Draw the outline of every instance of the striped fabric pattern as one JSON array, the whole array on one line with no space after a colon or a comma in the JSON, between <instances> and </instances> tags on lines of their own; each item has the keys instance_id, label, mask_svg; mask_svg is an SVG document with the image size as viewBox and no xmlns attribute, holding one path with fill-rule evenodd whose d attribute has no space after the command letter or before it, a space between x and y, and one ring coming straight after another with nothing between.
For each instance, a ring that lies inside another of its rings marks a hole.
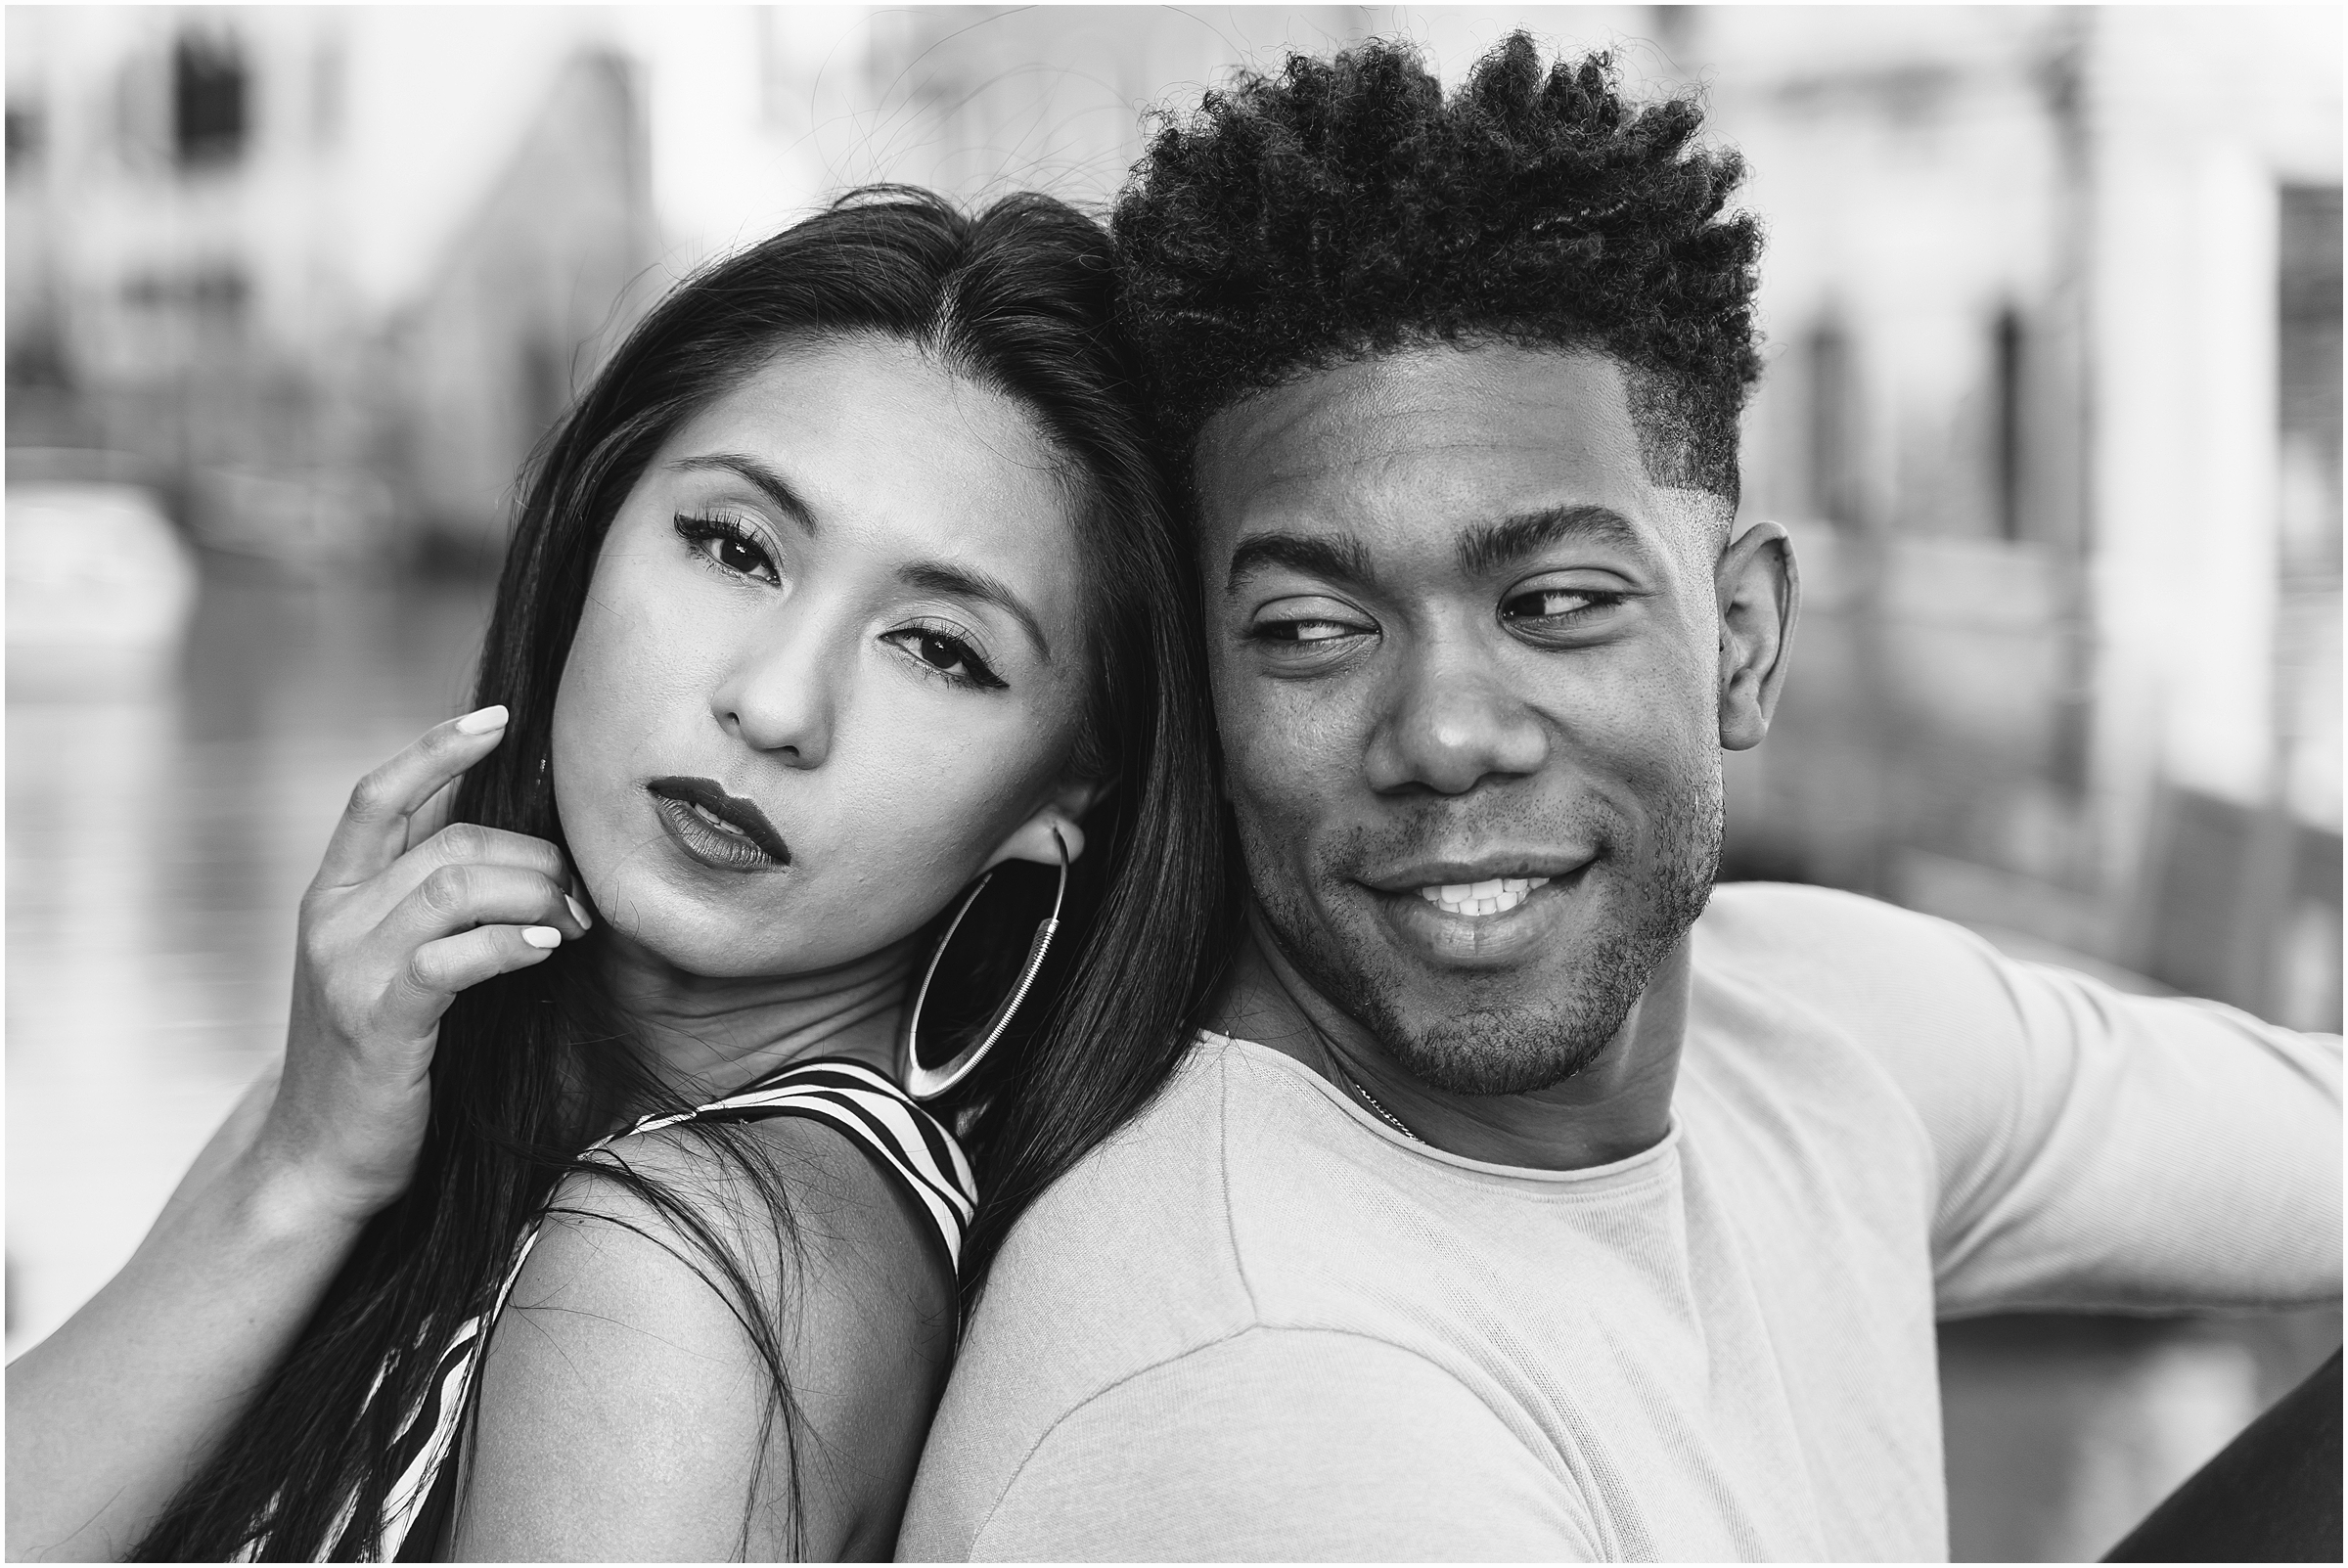
<instances>
[{"instance_id":1,"label":"striped fabric pattern","mask_svg":"<svg viewBox=\"0 0 2348 1568\"><path fill-rule=\"evenodd\" d=\"M949 1266L958 1266L961 1247L976 1207L976 1186L970 1164L951 1135L887 1076L845 1057L797 1062L748 1088L688 1112L651 1116L596 1145L591 1154L627 1138L693 1121L745 1122L798 1115L825 1122L863 1147L914 1196L934 1227ZM403 1427L393 1451L396 1478L383 1508L376 1560L420 1560L437 1547L438 1529L429 1527L411 1545L419 1521L443 1519L458 1476L451 1462L488 1332L503 1311L540 1233L535 1220L520 1237L499 1291L488 1310L460 1325L440 1359L428 1396ZM330 1560L351 1560L357 1551L355 1499L348 1501Z\"/></svg>"}]
</instances>

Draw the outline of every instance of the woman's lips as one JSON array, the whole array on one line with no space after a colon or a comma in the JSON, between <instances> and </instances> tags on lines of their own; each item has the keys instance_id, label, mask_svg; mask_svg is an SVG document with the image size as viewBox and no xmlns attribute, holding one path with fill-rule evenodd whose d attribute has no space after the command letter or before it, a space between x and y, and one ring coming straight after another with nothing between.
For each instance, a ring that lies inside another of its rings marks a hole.
<instances>
[{"instance_id":1,"label":"woman's lips","mask_svg":"<svg viewBox=\"0 0 2348 1568\"><path fill-rule=\"evenodd\" d=\"M790 857L787 844L754 802L732 795L712 779L677 776L653 780L645 786L655 801L655 811L669 834L690 856L715 869L743 872L775 871L790 865Z\"/></svg>"}]
</instances>

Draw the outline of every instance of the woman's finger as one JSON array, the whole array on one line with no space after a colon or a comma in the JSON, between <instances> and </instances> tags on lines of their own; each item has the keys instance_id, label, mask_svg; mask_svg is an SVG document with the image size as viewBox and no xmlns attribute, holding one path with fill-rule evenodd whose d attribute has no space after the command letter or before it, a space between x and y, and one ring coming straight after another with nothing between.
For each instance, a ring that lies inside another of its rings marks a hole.
<instances>
[{"instance_id":1,"label":"woman's finger","mask_svg":"<svg viewBox=\"0 0 2348 1568\"><path fill-rule=\"evenodd\" d=\"M477 862L444 864L428 873L381 922L375 935L402 953L475 926L497 924L553 926L568 939L581 938L588 928L583 908L575 906L559 881L535 870Z\"/></svg>"},{"instance_id":2,"label":"woman's finger","mask_svg":"<svg viewBox=\"0 0 2348 1568\"><path fill-rule=\"evenodd\" d=\"M571 871L562 851L545 839L481 825L461 823L447 826L410 851L378 878L376 885L386 905L408 895L432 872L444 866L474 864L498 865L536 872L566 890L571 884Z\"/></svg>"},{"instance_id":3,"label":"woman's finger","mask_svg":"<svg viewBox=\"0 0 2348 1568\"><path fill-rule=\"evenodd\" d=\"M544 961L561 945L561 933L552 926L486 925L419 946L388 990L384 1024L401 1034L417 1039L433 1027L457 994L497 975L528 967Z\"/></svg>"},{"instance_id":4,"label":"woman's finger","mask_svg":"<svg viewBox=\"0 0 2348 1568\"><path fill-rule=\"evenodd\" d=\"M464 775L460 774L438 789L416 811L408 817L404 830L404 850L412 852L450 824L457 792L462 784Z\"/></svg>"},{"instance_id":5,"label":"woman's finger","mask_svg":"<svg viewBox=\"0 0 2348 1568\"><path fill-rule=\"evenodd\" d=\"M406 848L409 818L445 785L491 751L503 737L509 716L506 707L495 704L439 725L358 783L330 841L315 886L346 886L366 879L392 863Z\"/></svg>"}]
</instances>

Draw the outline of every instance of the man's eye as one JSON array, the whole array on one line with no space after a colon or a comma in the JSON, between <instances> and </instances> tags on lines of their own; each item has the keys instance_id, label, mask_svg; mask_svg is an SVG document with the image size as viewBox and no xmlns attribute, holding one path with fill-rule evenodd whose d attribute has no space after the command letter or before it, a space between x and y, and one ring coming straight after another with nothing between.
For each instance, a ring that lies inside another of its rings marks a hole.
<instances>
[{"instance_id":1,"label":"man's eye","mask_svg":"<svg viewBox=\"0 0 2348 1568\"><path fill-rule=\"evenodd\" d=\"M1543 588L1512 596L1501 605L1504 619L1551 619L1570 616L1617 602L1619 597L1600 592L1558 588Z\"/></svg>"},{"instance_id":2,"label":"man's eye","mask_svg":"<svg viewBox=\"0 0 2348 1568\"><path fill-rule=\"evenodd\" d=\"M1257 634L1269 641L1308 644L1331 641L1360 633L1363 628L1336 621L1323 620L1289 620L1264 623Z\"/></svg>"}]
</instances>

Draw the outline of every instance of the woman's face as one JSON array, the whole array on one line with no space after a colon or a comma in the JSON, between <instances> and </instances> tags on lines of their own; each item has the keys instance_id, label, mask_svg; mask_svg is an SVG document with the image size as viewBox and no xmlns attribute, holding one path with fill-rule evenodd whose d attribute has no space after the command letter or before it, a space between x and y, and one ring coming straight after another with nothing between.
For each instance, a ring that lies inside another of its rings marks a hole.
<instances>
[{"instance_id":1,"label":"woman's face","mask_svg":"<svg viewBox=\"0 0 2348 1568\"><path fill-rule=\"evenodd\" d=\"M792 345L675 432L624 501L603 545L555 704L551 759L557 805L574 862L602 915L620 932L691 974L740 976L810 972L862 957L913 933L984 867L1014 856L1057 864L1053 828L1077 851L1085 785L1062 778L1088 691L1076 542L1061 467L1027 414L1008 397L956 377L900 340L862 337Z\"/></svg>"}]
</instances>

